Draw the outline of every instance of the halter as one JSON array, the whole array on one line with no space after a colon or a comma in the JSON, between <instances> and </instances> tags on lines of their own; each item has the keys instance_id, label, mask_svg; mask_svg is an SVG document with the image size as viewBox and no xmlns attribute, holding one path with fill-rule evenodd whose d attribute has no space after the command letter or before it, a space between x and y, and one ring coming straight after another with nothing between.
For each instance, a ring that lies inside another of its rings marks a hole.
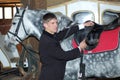
<instances>
[{"instance_id":1,"label":"halter","mask_svg":"<svg viewBox=\"0 0 120 80\"><path fill-rule=\"evenodd\" d=\"M18 32L21 24L22 23L25 34L28 35L28 34L25 28L23 20L24 14L26 10L24 9L22 13L22 15L17 15L16 13L15 17L20 17L20 19L18 23L17 27L15 31L15 33L14 33L10 31L8 31L9 33L15 36L21 41L23 40L18 36ZM17 13L19 13L18 11ZM18 40L17 39L17 41L18 41Z\"/></svg>"},{"instance_id":2,"label":"halter","mask_svg":"<svg viewBox=\"0 0 120 80\"><path fill-rule=\"evenodd\" d=\"M30 49L23 44L22 42L22 39L18 36L18 31L19 31L19 29L22 22L23 28L24 29L26 35L28 35L27 31L26 31L25 26L24 26L23 17L24 17L24 14L26 10L24 9L21 16L16 14L15 17L20 17L20 19L18 23L16 30L15 30L15 33L12 32L10 31L8 31L11 34L17 37L19 40L16 39L16 41L18 41L28 53L31 53L32 52L32 53L38 53L35 51L34 50ZM31 54L32 57L35 57L36 56ZM37 60L40 60L37 58ZM16 12L19 13L19 12ZM21 40L19 41L19 40ZM20 42L21 41L21 42Z\"/></svg>"}]
</instances>

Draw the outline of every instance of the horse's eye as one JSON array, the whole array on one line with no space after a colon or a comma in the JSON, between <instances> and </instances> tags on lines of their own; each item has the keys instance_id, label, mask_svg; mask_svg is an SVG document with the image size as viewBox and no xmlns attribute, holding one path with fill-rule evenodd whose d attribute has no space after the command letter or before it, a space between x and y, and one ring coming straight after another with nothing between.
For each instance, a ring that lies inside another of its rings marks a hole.
<instances>
[{"instance_id":1,"label":"horse's eye","mask_svg":"<svg viewBox=\"0 0 120 80\"><path fill-rule=\"evenodd\" d=\"M15 25L17 23L14 22L11 24Z\"/></svg>"}]
</instances>

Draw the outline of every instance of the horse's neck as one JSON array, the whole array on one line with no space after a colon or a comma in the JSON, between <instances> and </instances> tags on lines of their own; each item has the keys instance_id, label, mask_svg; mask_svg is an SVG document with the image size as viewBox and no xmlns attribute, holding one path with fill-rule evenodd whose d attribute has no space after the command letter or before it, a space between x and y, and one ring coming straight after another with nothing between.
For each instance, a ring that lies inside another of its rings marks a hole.
<instances>
[{"instance_id":1,"label":"horse's neck","mask_svg":"<svg viewBox=\"0 0 120 80\"><path fill-rule=\"evenodd\" d=\"M31 35L35 37L39 40L43 29L42 26L42 21L41 23L42 19L42 16L49 11L41 10L37 11L31 10L27 10L24 16L26 18L22 19L25 20L25 26L27 29L27 33L28 31L30 36Z\"/></svg>"}]
</instances>

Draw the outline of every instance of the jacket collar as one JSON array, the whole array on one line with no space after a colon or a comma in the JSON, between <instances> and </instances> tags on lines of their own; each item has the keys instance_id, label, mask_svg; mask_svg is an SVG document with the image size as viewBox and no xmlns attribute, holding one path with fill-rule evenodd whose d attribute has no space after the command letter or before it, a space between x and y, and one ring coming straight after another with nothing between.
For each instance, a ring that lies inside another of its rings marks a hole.
<instances>
[{"instance_id":1,"label":"jacket collar","mask_svg":"<svg viewBox=\"0 0 120 80\"><path fill-rule=\"evenodd\" d=\"M50 34L50 33L44 30L43 29L43 34L47 35L48 36L53 38L54 36L54 34Z\"/></svg>"}]
</instances>

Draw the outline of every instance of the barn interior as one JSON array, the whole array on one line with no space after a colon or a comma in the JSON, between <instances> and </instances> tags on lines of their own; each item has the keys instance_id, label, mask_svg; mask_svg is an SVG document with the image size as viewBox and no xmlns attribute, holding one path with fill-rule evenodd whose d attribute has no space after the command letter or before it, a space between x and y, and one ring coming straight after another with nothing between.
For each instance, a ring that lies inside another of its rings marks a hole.
<instances>
[{"instance_id":1,"label":"barn interior","mask_svg":"<svg viewBox=\"0 0 120 80\"><path fill-rule=\"evenodd\" d=\"M2 11L1 13L2 15L0 17L0 30L1 34L5 35L5 33L6 35L11 26L11 22L13 17L14 17L14 10L13 10L15 6L22 7L26 7L27 5L29 9L33 10L48 9L48 10L56 7L57 5L57 7L63 5L68 6L66 5L73 2L82 1L90 1L95 2L93 1L100 3L98 2L107 3L109 4L114 3L115 5L119 5L120 7L119 2L120 4L120 0L0 0L0 11ZM37 52L40 50L38 50L39 46L39 42L36 38L32 37L30 37L23 42L26 44L28 44L32 45L33 49ZM9 74L2 75L2 79L0 76L0 80L8 80L10 79L8 78L12 78L9 80L22 80L24 78L20 79L22 78L20 76L19 78L17 74L17 78L14 74L13 76L14 73L11 74L13 75ZM120 78L108 78L110 79L102 78L94 78L90 80L119 80ZM6 14L5 12L5 8L8 7L10 8L11 6L12 11L11 9L11 13L7 14L9 13ZM18 46L17 44L17 47L20 54L22 50L22 47L20 43ZM30 74L29 73L25 79L26 80L33 80L28 78L28 77L32 75ZM12 16L6 19L6 15L10 15ZM2 66L1 61L0 63L0 68L1 68L0 71L2 69L1 66ZM9 69L5 69L5 72L7 70ZM40 65L39 67L41 67L41 62ZM67 10L66 13L67 14L68 14ZM38 78L34 79L37 80L37 79ZM2 70L3 71L4 73L4 70Z\"/></svg>"}]
</instances>

